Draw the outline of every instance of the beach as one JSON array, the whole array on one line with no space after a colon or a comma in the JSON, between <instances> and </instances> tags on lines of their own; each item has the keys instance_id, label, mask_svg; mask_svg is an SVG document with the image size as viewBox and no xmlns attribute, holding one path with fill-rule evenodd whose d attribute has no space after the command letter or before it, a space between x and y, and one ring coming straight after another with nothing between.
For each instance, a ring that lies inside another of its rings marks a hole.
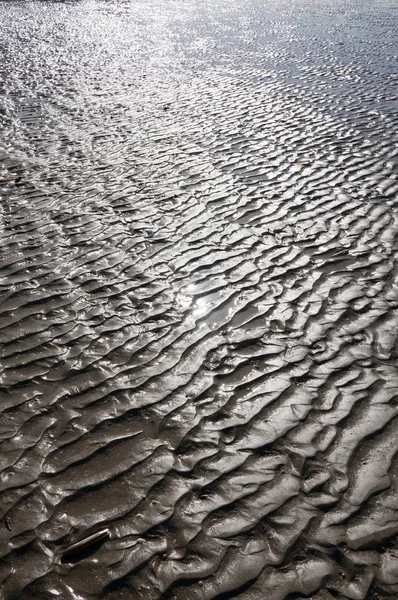
<instances>
[{"instance_id":1,"label":"beach","mask_svg":"<svg viewBox=\"0 0 398 600\"><path fill-rule=\"evenodd\" d=\"M0 600L293 600L385 600L398 597L398 435L397 431L398 335L397 4L392 0L365 1L181 0L46 2L0 1Z\"/></svg>"}]
</instances>

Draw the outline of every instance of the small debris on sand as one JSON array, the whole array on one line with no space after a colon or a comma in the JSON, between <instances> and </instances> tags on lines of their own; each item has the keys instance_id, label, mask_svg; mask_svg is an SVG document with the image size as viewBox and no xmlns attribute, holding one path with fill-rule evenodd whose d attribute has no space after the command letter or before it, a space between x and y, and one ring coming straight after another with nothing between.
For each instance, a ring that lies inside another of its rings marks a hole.
<instances>
[{"instance_id":1,"label":"small debris on sand","mask_svg":"<svg viewBox=\"0 0 398 600\"><path fill-rule=\"evenodd\" d=\"M77 555L98 543L104 541L108 540L110 536L108 529L104 529L85 538L81 540L66 548L62 553L62 559L71 558L75 555Z\"/></svg>"}]
</instances>

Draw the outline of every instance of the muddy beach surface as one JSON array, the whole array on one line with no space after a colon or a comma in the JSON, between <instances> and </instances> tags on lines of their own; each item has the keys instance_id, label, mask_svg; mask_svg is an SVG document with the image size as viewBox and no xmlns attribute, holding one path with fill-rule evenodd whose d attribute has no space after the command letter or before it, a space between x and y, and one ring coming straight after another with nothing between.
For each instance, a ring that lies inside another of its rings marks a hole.
<instances>
[{"instance_id":1,"label":"muddy beach surface","mask_svg":"<svg viewBox=\"0 0 398 600\"><path fill-rule=\"evenodd\" d=\"M398 348L397 9L396 1L149 0L145 1L0 2L0 276L0 387L0 600L201 600L398 599L398 435L397 430Z\"/></svg>"}]
</instances>

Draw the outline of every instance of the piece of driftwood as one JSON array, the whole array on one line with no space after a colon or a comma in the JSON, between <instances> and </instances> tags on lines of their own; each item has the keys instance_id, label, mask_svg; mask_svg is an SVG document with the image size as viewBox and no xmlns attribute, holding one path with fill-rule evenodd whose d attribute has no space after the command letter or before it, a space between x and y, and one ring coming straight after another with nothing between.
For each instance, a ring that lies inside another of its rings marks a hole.
<instances>
[{"instance_id":1,"label":"piece of driftwood","mask_svg":"<svg viewBox=\"0 0 398 600\"><path fill-rule=\"evenodd\" d=\"M63 550L62 555L62 559L76 555L88 549L101 541L105 541L109 539L110 534L108 529L104 529L93 534L75 543Z\"/></svg>"}]
</instances>

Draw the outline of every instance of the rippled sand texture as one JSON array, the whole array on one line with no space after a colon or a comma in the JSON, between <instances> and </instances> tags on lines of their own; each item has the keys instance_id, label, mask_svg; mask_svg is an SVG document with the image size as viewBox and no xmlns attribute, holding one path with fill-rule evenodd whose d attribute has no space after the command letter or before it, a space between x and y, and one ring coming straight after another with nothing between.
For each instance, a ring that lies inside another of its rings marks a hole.
<instances>
[{"instance_id":1,"label":"rippled sand texture","mask_svg":"<svg viewBox=\"0 0 398 600\"><path fill-rule=\"evenodd\" d=\"M158 600L397 599L398 593L397 329L398 325L397 78L397 2L318 1L136 0L129 2L0 2L1 125L0 176L17 180L1 181L1 445L0 598L4 600ZM111 538L62 559L63 549L107 527Z\"/></svg>"}]
</instances>

